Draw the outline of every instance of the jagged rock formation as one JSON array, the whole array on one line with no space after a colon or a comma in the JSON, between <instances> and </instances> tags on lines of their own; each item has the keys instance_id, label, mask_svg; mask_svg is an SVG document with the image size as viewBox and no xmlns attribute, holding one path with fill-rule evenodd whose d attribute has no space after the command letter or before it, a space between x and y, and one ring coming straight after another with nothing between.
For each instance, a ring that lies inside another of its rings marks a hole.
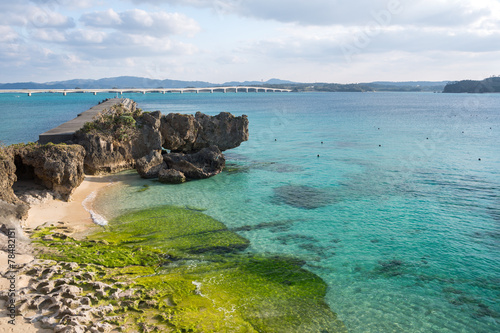
<instances>
[{"instance_id":1,"label":"jagged rock formation","mask_svg":"<svg viewBox=\"0 0 500 333\"><path fill-rule=\"evenodd\" d=\"M217 146L212 146L203 149L198 152L190 154L176 153L172 153L164 155L164 160L166 163L168 168L182 173L187 179L202 179L211 177L221 172L225 165L225 158Z\"/></svg>"},{"instance_id":2,"label":"jagged rock formation","mask_svg":"<svg viewBox=\"0 0 500 333\"><path fill-rule=\"evenodd\" d=\"M0 200L12 204L18 204L21 202L14 193L12 186L17 180L16 172L16 168L12 151L4 149L5 150L0 150Z\"/></svg>"},{"instance_id":3,"label":"jagged rock formation","mask_svg":"<svg viewBox=\"0 0 500 333\"><path fill-rule=\"evenodd\" d=\"M26 217L27 212L29 205L18 198L14 191L15 183L19 181L26 181L41 185L42 188L50 190L57 196L67 201L74 189L80 185L84 178L83 166L83 162L85 154L83 147L76 145L38 145L32 144L24 145L20 144L11 146L4 149L0 152L0 205L2 208L2 217L11 216L20 219Z\"/></svg>"},{"instance_id":4,"label":"jagged rock formation","mask_svg":"<svg viewBox=\"0 0 500 333\"><path fill-rule=\"evenodd\" d=\"M227 112L223 112L216 116L209 116L199 112L195 115L175 114L162 115L160 111L148 113L142 113L133 102L126 105L115 105L112 109L103 111L92 123L86 123L84 127L76 133L73 142L81 145L86 149L85 166L85 172L89 174L97 174L114 172L135 168L142 178L157 178L162 170L169 169L177 170L179 172L162 172L162 181L179 183L187 179L198 179L205 178L218 174L224 166L225 160L221 151L237 147L244 141L248 140L248 120L246 116L236 117Z\"/></svg>"},{"instance_id":5,"label":"jagged rock formation","mask_svg":"<svg viewBox=\"0 0 500 333\"><path fill-rule=\"evenodd\" d=\"M187 153L200 150L212 146L216 146L222 151L233 148L238 147L243 141L247 141L249 136L248 131L248 120L246 116L236 117L229 113L223 112L216 116L209 116L197 111L196 116L175 113L169 114L163 117L161 123L161 132L164 139L163 147L171 150L175 152L182 152Z\"/></svg>"},{"instance_id":6,"label":"jagged rock formation","mask_svg":"<svg viewBox=\"0 0 500 333\"><path fill-rule=\"evenodd\" d=\"M74 189L80 185L84 178L83 162L85 154L83 147L76 145L52 145L27 145L19 147L13 149L14 162L16 166L16 173L18 178L27 179L31 179L35 182L54 192L64 200L68 200Z\"/></svg>"},{"instance_id":7,"label":"jagged rock formation","mask_svg":"<svg viewBox=\"0 0 500 333\"><path fill-rule=\"evenodd\" d=\"M0 152L0 217L1 221L7 221L11 218L16 219L21 219L27 216L29 206L21 201L15 194L13 188L14 183L17 181L16 168L14 161L14 156L10 150L2 149Z\"/></svg>"},{"instance_id":8,"label":"jagged rock formation","mask_svg":"<svg viewBox=\"0 0 500 333\"><path fill-rule=\"evenodd\" d=\"M157 178L161 170L168 168L164 160L160 150L153 150L147 155L137 160L136 169L139 174L142 178Z\"/></svg>"},{"instance_id":9,"label":"jagged rock formation","mask_svg":"<svg viewBox=\"0 0 500 333\"><path fill-rule=\"evenodd\" d=\"M148 135L153 126L146 126L145 130L140 130L143 125L138 123L138 119L141 115L141 111L137 109L135 101L125 104L117 104L110 108L105 110L96 116L93 122L85 123L82 129L76 132L74 136L73 143L79 144L85 148L86 154L84 163L85 169L85 173L94 175L99 174L112 173L134 168L136 159L148 154L154 144ZM142 133L146 131L147 134Z\"/></svg>"}]
</instances>

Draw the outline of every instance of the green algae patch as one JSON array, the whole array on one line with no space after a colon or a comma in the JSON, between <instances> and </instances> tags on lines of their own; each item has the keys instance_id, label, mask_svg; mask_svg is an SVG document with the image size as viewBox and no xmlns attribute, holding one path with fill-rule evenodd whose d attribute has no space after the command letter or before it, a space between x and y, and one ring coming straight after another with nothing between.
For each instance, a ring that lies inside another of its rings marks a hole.
<instances>
[{"instance_id":1,"label":"green algae patch","mask_svg":"<svg viewBox=\"0 0 500 333\"><path fill-rule=\"evenodd\" d=\"M318 276L302 268L305 262L291 257L258 255L240 252L248 246L248 240L227 229L225 225L200 212L178 207L164 206L125 214L111 221L104 231L99 231L80 241L58 233L57 228L37 230L34 234L36 243L41 247L40 258L77 263L79 270L70 282L82 289L83 296L92 299L92 306L112 307L112 311L97 319L125 332L342 332L346 332L345 327L324 301L327 286ZM52 278L61 278L65 273L58 272ZM71 263L61 267L73 267Z\"/></svg>"},{"instance_id":2,"label":"green algae patch","mask_svg":"<svg viewBox=\"0 0 500 333\"><path fill-rule=\"evenodd\" d=\"M228 253L245 249L249 244L248 240L228 230L224 224L200 212L172 206L165 206L161 207L143 210L126 214L112 220L106 231L92 235L90 239L102 240L132 246L137 243L164 251L175 257L183 257L208 252Z\"/></svg>"}]
</instances>

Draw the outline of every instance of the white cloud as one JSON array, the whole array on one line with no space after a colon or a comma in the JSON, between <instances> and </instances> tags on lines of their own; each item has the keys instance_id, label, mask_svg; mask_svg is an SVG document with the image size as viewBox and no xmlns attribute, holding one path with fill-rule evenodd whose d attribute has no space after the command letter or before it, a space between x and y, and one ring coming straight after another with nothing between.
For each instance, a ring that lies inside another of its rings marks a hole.
<instances>
[{"instance_id":1,"label":"white cloud","mask_svg":"<svg viewBox=\"0 0 500 333\"><path fill-rule=\"evenodd\" d=\"M0 25L0 43L10 42L14 42L19 36L12 28L8 26Z\"/></svg>"},{"instance_id":2,"label":"white cloud","mask_svg":"<svg viewBox=\"0 0 500 333\"><path fill-rule=\"evenodd\" d=\"M162 11L150 13L140 9L133 9L118 13L111 9L105 11L89 13L82 15L81 20L86 26L97 28L111 28L122 31L132 33L143 33L156 36L163 36L177 34L192 36L200 30L200 28L196 21L184 15L177 13L169 13Z\"/></svg>"},{"instance_id":3,"label":"white cloud","mask_svg":"<svg viewBox=\"0 0 500 333\"><path fill-rule=\"evenodd\" d=\"M366 25L376 17L385 16L389 14L391 22L404 23L410 25L441 26L459 26L472 24L482 19L495 16L493 12L494 7L498 7L498 3L494 0L479 0L474 2L466 0L361 0L352 1L336 0L254 0L250 1L238 0L130 0L135 3L168 4L183 6L203 7L210 8L219 13L230 13L253 18L305 25Z\"/></svg>"},{"instance_id":4,"label":"white cloud","mask_svg":"<svg viewBox=\"0 0 500 333\"><path fill-rule=\"evenodd\" d=\"M121 16L111 8L105 11L89 13L84 14L80 19L85 25L89 26L106 28L107 27L115 27L124 24L120 17Z\"/></svg>"},{"instance_id":5,"label":"white cloud","mask_svg":"<svg viewBox=\"0 0 500 333\"><path fill-rule=\"evenodd\" d=\"M44 5L38 6L24 0L12 3L8 2L4 2L0 3L0 22L10 25L15 26L31 28L46 28L51 27L63 29L73 28L75 25L73 18L67 16L57 12L57 7Z\"/></svg>"}]
</instances>

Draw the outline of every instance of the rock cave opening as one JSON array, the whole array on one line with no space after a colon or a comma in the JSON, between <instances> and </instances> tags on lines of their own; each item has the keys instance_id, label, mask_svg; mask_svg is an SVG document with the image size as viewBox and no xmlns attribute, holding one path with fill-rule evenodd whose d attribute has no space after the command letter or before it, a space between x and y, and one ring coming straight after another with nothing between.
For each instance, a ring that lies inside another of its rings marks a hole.
<instances>
[{"instance_id":1,"label":"rock cave opening","mask_svg":"<svg viewBox=\"0 0 500 333\"><path fill-rule=\"evenodd\" d=\"M17 180L13 185L13 190L15 195L19 197L29 191L38 190L44 190L47 188L42 185L38 177L36 176L34 167L24 164L20 155L15 155L14 160L16 171Z\"/></svg>"}]
</instances>

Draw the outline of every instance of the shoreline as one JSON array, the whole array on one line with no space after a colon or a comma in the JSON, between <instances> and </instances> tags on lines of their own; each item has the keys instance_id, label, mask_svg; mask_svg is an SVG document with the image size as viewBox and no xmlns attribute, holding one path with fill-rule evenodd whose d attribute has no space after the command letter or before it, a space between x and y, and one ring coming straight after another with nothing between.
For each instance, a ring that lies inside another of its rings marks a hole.
<instances>
[{"instance_id":1,"label":"shoreline","mask_svg":"<svg viewBox=\"0 0 500 333\"><path fill-rule=\"evenodd\" d=\"M117 180L116 175L90 176L86 175L84 181L76 188L71 196L70 201L67 202L56 199L45 200L35 204L32 204L29 210L27 219L21 222L21 228L25 234L16 236L17 249L16 247L15 261L16 265L22 265L31 262L34 258L35 253L29 244L19 238L27 238L27 232L45 224L49 225L52 223L65 226L69 235L80 237L93 227L97 225L92 220L91 213L86 209L91 209L92 205L97 193ZM53 329L41 329L39 323L34 324L27 322L20 317L16 315L15 325L9 324L9 318L6 311L2 311L0 315L0 333L20 333L33 332L44 333L53 332ZM0 250L0 272L2 275L0 278L0 290L9 290L9 282L3 275L8 269L8 254L4 250ZM30 277L23 275L16 275L16 290L29 286ZM5 309L5 302L0 300L0 308Z\"/></svg>"}]
</instances>

